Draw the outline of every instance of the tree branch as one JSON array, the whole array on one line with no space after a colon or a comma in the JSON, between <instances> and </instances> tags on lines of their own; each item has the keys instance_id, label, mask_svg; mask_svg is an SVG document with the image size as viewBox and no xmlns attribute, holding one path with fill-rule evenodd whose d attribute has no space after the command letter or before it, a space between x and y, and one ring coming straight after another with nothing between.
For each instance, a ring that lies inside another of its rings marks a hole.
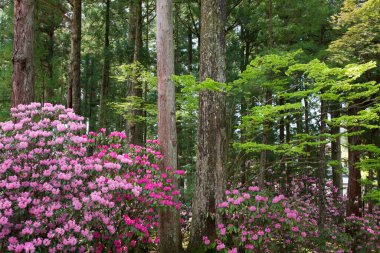
<instances>
[{"instance_id":1,"label":"tree branch","mask_svg":"<svg viewBox=\"0 0 380 253\"><path fill-rule=\"evenodd\" d=\"M55 9L55 10L59 11L59 12L64 20L70 23L72 22L71 18L66 15L67 11L63 6L62 4L56 4L52 3L48 0L39 0L43 3L50 7Z\"/></svg>"}]
</instances>

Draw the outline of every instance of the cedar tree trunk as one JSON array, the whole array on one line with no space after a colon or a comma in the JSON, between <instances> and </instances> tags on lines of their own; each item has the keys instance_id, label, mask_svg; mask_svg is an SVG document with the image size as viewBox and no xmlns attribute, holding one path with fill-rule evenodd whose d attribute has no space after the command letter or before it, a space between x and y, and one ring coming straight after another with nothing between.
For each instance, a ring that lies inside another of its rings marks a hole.
<instances>
[{"instance_id":1,"label":"cedar tree trunk","mask_svg":"<svg viewBox=\"0 0 380 253\"><path fill-rule=\"evenodd\" d=\"M13 64L12 87L12 106L16 106L19 104L28 104L34 101L34 86L35 78L34 55L34 18L35 0L14 0L14 31Z\"/></svg>"},{"instance_id":2,"label":"cedar tree trunk","mask_svg":"<svg viewBox=\"0 0 380 253\"><path fill-rule=\"evenodd\" d=\"M203 242L201 237L208 236L212 241L215 237L217 223L221 222L221 218L217 213L217 205L223 201L225 189L226 173L225 163L226 159L226 101L225 94L219 91L207 90L200 91L199 101L198 146L197 155L195 189L197 189L194 196L192 205L193 211L189 249L194 250L199 249ZM225 57L225 36L226 0L201 0L201 7L200 77L201 81L210 78L223 84L226 80L225 71L226 66Z\"/></svg>"},{"instance_id":3,"label":"cedar tree trunk","mask_svg":"<svg viewBox=\"0 0 380 253\"><path fill-rule=\"evenodd\" d=\"M157 0L157 66L158 88L158 138L160 145L160 150L164 158L161 166L161 170L165 171L167 167L171 167L173 171L177 168L177 141L176 124L175 101L175 86L171 78L174 73L174 48L173 41L172 0ZM158 232L160 240L159 248L159 252L164 253L170 252L175 253L181 251L181 235L179 217L179 212L174 209L167 208L159 210L159 227ZM173 179L174 183L178 185L177 181Z\"/></svg>"}]
</instances>

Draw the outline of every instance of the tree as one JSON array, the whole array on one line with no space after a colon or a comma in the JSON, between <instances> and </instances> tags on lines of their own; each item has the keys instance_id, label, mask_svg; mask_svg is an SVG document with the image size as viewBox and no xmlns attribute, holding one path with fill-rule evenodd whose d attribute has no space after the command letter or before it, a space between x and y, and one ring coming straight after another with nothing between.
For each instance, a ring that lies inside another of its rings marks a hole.
<instances>
[{"instance_id":1,"label":"tree","mask_svg":"<svg viewBox=\"0 0 380 253\"><path fill-rule=\"evenodd\" d=\"M177 163L177 141L176 124L175 101L175 88L174 83L171 78L174 73L174 45L173 41L172 0L157 0L157 66L158 88L158 138L161 152L164 157L161 168L164 173L168 167L176 171ZM170 252L179 252L181 248L179 213L173 209L162 209L159 213L159 236L160 240L159 251L163 253Z\"/></svg>"},{"instance_id":2,"label":"tree","mask_svg":"<svg viewBox=\"0 0 380 253\"><path fill-rule=\"evenodd\" d=\"M81 71L80 67L81 55L81 12L82 14L81 0L72 0L72 17L70 20L70 39L71 45L70 52L69 75L69 87L68 91L67 100L68 107L73 108L76 113L80 115L81 99L81 92L80 77Z\"/></svg>"},{"instance_id":3,"label":"tree","mask_svg":"<svg viewBox=\"0 0 380 253\"><path fill-rule=\"evenodd\" d=\"M106 100L107 92L109 87L110 69L110 44L109 40L110 18L110 0L106 0L105 21L105 26L104 45L103 54L104 52L103 61L104 59L103 66L102 81L101 85L100 100L100 104L99 123L99 127L102 128L105 126L105 120Z\"/></svg>"},{"instance_id":4,"label":"tree","mask_svg":"<svg viewBox=\"0 0 380 253\"><path fill-rule=\"evenodd\" d=\"M335 25L335 29L339 30L342 35L340 36L330 44L328 50L330 59L334 62L340 64L345 64L353 62L366 62L370 60L377 60L380 52L379 45L379 41L378 37L380 32L380 1L376 0L370 0L360 3L364 1L349 0L345 0L341 11L338 15L334 17ZM378 73L377 80L378 82L380 80L380 76Z\"/></svg>"},{"instance_id":5,"label":"tree","mask_svg":"<svg viewBox=\"0 0 380 253\"><path fill-rule=\"evenodd\" d=\"M16 0L14 3L14 36L13 59L12 89L12 105L16 106L19 104L28 104L34 101L35 70L34 63L34 18L35 0Z\"/></svg>"},{"instance_id":6,"label":"tree","mask_svg":"<svg viewBox=\"0 0 380 253\"><path fill-rule=\"evenodd\" d=\"M221 222L221 217L217 217L216 208L223 200L225 185L226 169L225 165L226 159L226 101L225 94L217 90L203 89L199 95L198 148L196 167L196 190L193 200L193 215L190 240L189 249L198 249L202 244L202 236L208 236L213 240L215 237L217 221ZM226 82L225 67L226 69L225 52L225 36L226 10L226 0L201 0L201 36L200 53L200 80L203 81L210 78L217 82L222 83Z\"/></svg>"},{"instance_id":7,"label":"tree","mask_svg":"<svg viewBox=\"0 0 380 253\"><path fill-rule=\"evenodd\" d=\"M129 19L129 35L128 39L130 51L129 59L128 60L130 63L137 64L140 59L140 55L142 46L142 0L133 0L130 2ZM127 127L129 142L135 144L140 145L144 145L144 127L142 119L143 115L143 111L141 107L132 110L133 118L127 122L129 127ZM142 92L142 87L139 81L139 73L133 73L135 78L131 78L128 84L128 94L132 99L136 99L141 100L143 95Z\"/></svg>"}]
</instances>

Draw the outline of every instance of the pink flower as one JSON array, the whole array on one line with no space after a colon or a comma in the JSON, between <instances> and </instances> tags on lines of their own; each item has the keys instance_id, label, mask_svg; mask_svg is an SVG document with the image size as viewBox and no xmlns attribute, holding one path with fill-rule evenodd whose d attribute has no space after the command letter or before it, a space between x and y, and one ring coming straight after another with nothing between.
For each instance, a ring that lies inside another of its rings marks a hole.
<instances>
[{"instance_id":1,"label":"pink flower","mask_svg":"<svg viewBox=\"0 0 380 253\"><path fill-rule=\"evenodd\" d=\"M216 250L219 251L220 251L225 248L225 244L221 243L217 245Z\"/></svg>"},{"instance_id":2,"label":"pink flower","mask_svg":"<svg viewBox=\"0 0 380 253\"><path fill-rule=\"evenodd\" d=\"M255 186L251 186L247 189L249 189L249 191L258 192L259 191L259 187Z\"/></svg>"},{"instance_id":3,"label":"pink flower","mask_svg":"<svg viewBox=\"0 0 380 253\"><path fill-rule=\"evenodd\" d=\"M19 149L24 149L28 147L28 143L26 142L20 142L18 146Z\"/></svg>"},{"instance_id":4,"label":"pink flower","mask_svg":"<svg viewBox=\"0 0 380 253\"><path fill-rule=\"evenodd\" d=\"M245 247L247 249L254 249L254 245L250 244L246 244Z\"/></svg>"},{"instance_id":5,"label":"pink flower","mask_svg":"<svg viewBox=\"0 0 380 253\"><path fill-rule=\"evenodd\" d=\"M228 249L228 253L237 253L238 252L236 247L233 248L229 250Z\"/></svg>"},{"instance_id":6,"label":"pink flower","mask_svg":"<svg viewBox=\"0 0 380 253\"><path fill-rule=\"evenodd\" d=\"M203 236L202 240L203 238L203 242L206 246L210 244L210 241L207 236Z\"/></svg>"},{"instance_id":7,"label":"pink flower","mask_svg":"<svg viewBox=\"0 0 380 253\"><path fill-rule=\"evenodd\" d=\"M57 126L57 130L60 132L64 132L66 130L66 126L63 124L58 124Z\"/></svg>"}]
</instances>

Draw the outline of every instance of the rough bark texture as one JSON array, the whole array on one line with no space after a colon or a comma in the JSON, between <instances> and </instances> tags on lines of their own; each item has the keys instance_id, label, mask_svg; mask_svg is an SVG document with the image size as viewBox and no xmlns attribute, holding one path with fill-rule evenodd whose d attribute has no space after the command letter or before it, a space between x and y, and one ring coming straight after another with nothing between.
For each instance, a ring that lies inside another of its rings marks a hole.
<instances>
[{"instance_id":1,"label":"rough bark texture","mask_svg":"<svg viewBox=\"0 0 380 253\"><path fill-rule=\"evenodd\" d=\"M142 45L142 0L132 0L130 7L130 34L129 41L133 46L132 62L138 62L140 57L140 53ZM128 134L129 142L138 145L144 145L143 141L144 139L144 123L140 120L128 122ZM135 79L136 80L130 80L129 84L130 88L130 95L135 97L142 98L143 94L142 86L140 81ZM144 113L142 109L137 109L132 111L132 115L136 118L142 117Z\"/></svg>"},{"instance_id":2,"label":"rough bark texture","mask_svg":"<svg viewBox=\"0 0 380 253\"><path fill-rule=\"evenodd\" d=\"M109 52L110 54L109 45L110 47L109 39L110 17L110 0L106 0L105 21L105 27L104 46L103 57L104 63L103 61L102 79L100 97L100 104L99 123L99 127L101 128L105 127L105 120L106 102L106 98L108 91L109 86L110 64L110 57Z\"/></svg>"},{"instance_id":3,"label":"rough bark texture","mask_svg":"<svg viewBox=\"0 0 380 253\"><path fill-rule=\"evenodd\" d=\"M19 104L28 104L34 101L34 88L35 78L34 55L34 18L35 0L14 0L14 33L13 64L12 87L12 105L16 106Z\"/></svg>"},{"instance_id":4,"label":"rough bark texture","mask_svg":"<svg viewBox=\"0 0 380 253\"><path fill-rule=\"evenodd\" d=\"M196 165L196 191L193 200L193 213L189 249L195 250L202 246L202 237L206 235L213 239L215 236L216 223L222 219L216 213L217 205L222 202L225 188L225 180L226 170L225 166L226 154L226 124L225 117L226 113L225 94L215 91L205 90L200 92L198 134L198 155ZM225 59L225 33L224 29L226 4L226 0L203 0L201 3L201 24L200 65L200 79L204 81L207 77L219 82L226 82L225 71L226 66Z\"/></svg>"},{"instance_id":5,"label":"rough bark texture","mask_svg":"<svg viewBox=\"0 0 380 253\"><path fill-rule=\"evenodd\" d=\"M174 57L173 34L172 9L172 0L157 0L157 66L158 88L158 139L161 145L160 150L164 157L161 169L164 170L170 166L174 171L177 167L177 141L176 124L175 101L175 86L171 78L174 73ZM181 252L181 235L179 217L179 212L174 209L161 209L159 212L159 229L158 231L160 240L159 251L163 253L174 252ZM178 185L178 181L173 183Z\"/></svg>"},{"instance_id":6,"label":"rough bark texture","mask_svg":"<svg viewBox=\"0 0 380 253\"><path fill-rule=\"evenodd\" d=\"M361 210L360 212L361 202L361 187L360 182L361 176L360 169L357 164L360 160L360 151L351 149L351 146L360 145L360 138L358 134L348 137L349 150L348 155L349 156L348 161L349 177L348 182L347 197L348 199L346 215L349 216L353 214L357 216L361 216ZM357 105L353 104L349 107L348 114L351 115L356 115L358 111ZM355 126L348 132L356 132L360 130L361 127Z\"/></svg>"},{"instance_id":7,"label":"rough bark texture","mask_svg":"<svg viewBox=\"0 0 380 253\"><path fill-rule=\"evenodd\" d=\"M81 93L80 76L81 72L80 68L81 56L80 49L81 51L81 0L72 0L73 6L73 14L70 25L70 36L71 46L70 53L69 76L69 81L68 100L67 102L69 107L73 108L76 113L80 115L81 99Z\"/></svg>"}]
</instances>

